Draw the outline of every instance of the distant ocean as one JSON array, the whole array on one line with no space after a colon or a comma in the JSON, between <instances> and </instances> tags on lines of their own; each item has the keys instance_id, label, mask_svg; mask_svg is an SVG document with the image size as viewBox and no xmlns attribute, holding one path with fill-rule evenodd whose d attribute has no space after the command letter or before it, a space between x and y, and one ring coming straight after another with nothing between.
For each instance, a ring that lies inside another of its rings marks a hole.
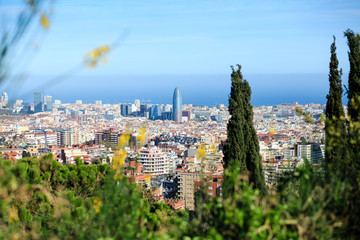
<instances>
[{"instance_id":1,"label":"distant ocean","mask_svg":"<svg viewBox=\"0 0 360 240\"><path fill-rule=\"evenodd\" d=\"M33 102L33 91L40 91L45 93L43 94L53 96L53 99L59 99L64 103L73 103L77 100L83 100L83 103L93 103L97 100L102 100L103 103L121 103L134 102L134 99L139 99L143 102L150 103L171 104L172 100L173 92L176 86L180 88L183 101L184 104L205 105L228 104L228 98L230 91L231 84L230 75L154 75L148 76L144 75L132 76L74 76L64 79L60 79L41 88L36 87L51 79L51 76L39 76L26 79L15 87L10 84L6 87L3 86L1 90L9 92L9 100L22 99L26 102ZM328 73L320 74L247 74L243 73L245 79L249 81L252 89L252 104L256 106L259 105L274 105L282 103L288 103L299 102L300 104L311 103L326 103L326 96L329 90L328 77ZM347 76L343 76L343 82L347 84Z\"/></svg>"}]
</instances>

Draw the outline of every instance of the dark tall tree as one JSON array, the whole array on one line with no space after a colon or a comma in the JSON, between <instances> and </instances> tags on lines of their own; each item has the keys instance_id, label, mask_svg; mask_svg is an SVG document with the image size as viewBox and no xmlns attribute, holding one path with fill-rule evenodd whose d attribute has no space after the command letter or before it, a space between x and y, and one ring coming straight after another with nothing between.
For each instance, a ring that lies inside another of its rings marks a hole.
<instances>
[{"instance_id":1,"label":"dark tall tree","mask_svg":"<svg viewBox=\"0 0 360 240\"><path fill-rule=\"evenodd\" d=\"M230 97L229 98L229 112L231 116L227 128L227 134L228 132L227 140L225 148L224 165L226 169L238 170L240 172L244 172L246 169L245 156L244 152L245 145L243 127L245 121L244 116L244 106L242 92L243 78L240 70L236 71L232 67L231 81L232 81Z\"/></svg>"},{"instance_id":2,"label":"dark tall tree","mask_svg":"<svg viewBox=\"0 0 360 240\"><path fill-rule=\"evenodd\" d=\"M234 190L234 184L236 184L236 176L244 174L249 174L249 181L264 194L267 192L265 184L262 166L261 156L259 152L259 144L257 135L253 123L253 110L250 102L251 98L251 89L249 83L243 79L241 72L241 66L237 64L238 68L236 71L232 66L231 82L232 81L230 97L229 98L229 111L231 116L227 128L228 137L224 152L225 182L224 193L225 197L230 195Z\"/></svg>"},{"instance_id":3,"label":"dark tall tree","mask_svg":"<svg viewBox=\"0 0 360 240\"><path fill-rule=\"evenodd\" d=\"M355 35L352 30L349 29L345 31L344 35L347 37L349 49L348 53L350 65L350 69L348 83L348 114L352 121L356 122L360 122L360 113L359 109L360 97L360 35L358 34Z\"/></svg>"},{"instance_id":4,"label":"dark tall tree","mask_svg":"<svg viewBox=\"0 0 360 240\"><path fill-rule=\"evenodd\" d=\"M342 93L343 93L341 77L342 70L339 71L338 66L339 64L336 53L335 38L334 36L334 40L330 47L331 53L329 68L329 82L330 86L329 93L327 96L326 115L325 130L325 161L327 165L329 171L334 172L343 173L343 167L345 167L344 159L346 159L346 150L347 152L346 141L343 140L346 139L346 133L345 116L342 101Z\"/></svg>"},{"instance_id":5,"label":"dark tall tree","mask_svg":"<svg viewBox=\"0 0 360 240\"><path fill-rule=\"evenodd\" d=\"M349 137L348 138L348 147L350 159L349 166L349 175L351 175L354 180L359 173L360 163L360 125L360 35L355 33L349 29L343 34L347 37L349 49L348 53L350 65L350 68L348 84L348 115L349 119L348 130Z\"/></svg>"}]
</instances>

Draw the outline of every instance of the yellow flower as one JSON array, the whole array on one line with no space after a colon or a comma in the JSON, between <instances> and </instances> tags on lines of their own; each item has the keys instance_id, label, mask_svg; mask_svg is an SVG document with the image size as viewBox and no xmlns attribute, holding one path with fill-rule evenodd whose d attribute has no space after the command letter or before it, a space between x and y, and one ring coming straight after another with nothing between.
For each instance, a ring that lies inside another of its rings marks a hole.
<instances>
[{"instance_id":1,"label":"yellow flower","mask_svg":"<svg viewBox=\"0 0 360 240\"><path fill-rule=\"evenodd\" d=\"M151 175L147 175L145 179L145 182L149 182L151 179Z\"/></svg>"},{"instance_id":2,"label":"yellow flower","mask_svg":"<svg viewBox=\"0 0 360 240\"><path fill-rule=\"evenodd\" d=\"M214 145L212 144L210 147L210 151L214 154L218 153L217 152Z\"/></svg>"},{"instance_id":3,"label":"yellow flower","mask_svg":"<svg viewBox=\"0 0 360 240\"><path fill-rule=\"evenodd\" d=\"M198 148L196 155L197 160L198 159L201 159L205 156L206 152L206 151L203 145L200 145Z\"/></svg>"},{"instance_id":4,"label":"yellow flower","mask_svg":"<svg viewBox=\"0 0 360 240\"><path fill-rule=\"evenodd\" d=\"M48 17L44 14L43 14L40 19L41 26L46 30L48 30L50 26L50 22Z\"/></svg>"},{"instance_id":5,"label":"yellow flower","mask_svg":"<svg viewBox=\"0 0 360 240\"><path fill-rule=\"evenodd\" d=\"M101 200L99 198L95 198L97 199L94 199L93 203L94 201L94 204L95 212L98 213L100 212L100 208L102 204Z\"/></svg>"},{"instance_id":6,"label":"yellow flower","mask_svg":"<svg viewBox=\"0 0 360 240\"><path fill-rule=\"evenodd\" d=\"M128 134L121 134L120 137L118 146L121 150L122 149L127 146L129 146L130 139L130 135Z\"/></svg>"},{"instance_id":7,"label":"yellow flower","mask_svg":"<svg viewBox=\"0 0 360 240\"><path fill-rule=\"evenodd\" d=\"M116 170L116 172L113 178L115 179L113 180L121 180L123 176L122 175L120 170Z\"/></svg>"},{"instance_id":8,"label":"yellow flower","mask_svg":"<svg viewBox=\"0 0 360 240\"><path fill-rule=\"evenodd\" d=\"M275 130L272 128L271 127L270 132L271 134L275 134Z\"/></svg>"},{"instance_id":9,"label":"yellow flower","mask_svg":"<svg viewBox=\"0 0 360 240\"><path fill-rule=\"evenodd\" d=\"M137 140L141 145L145 143L144 142L146 138L146 128L142 127L138 129L139 136L138 134L137 139Z\"/></svg>"},{"instance_id":10,"label":"yellow flower","mask_svg":"<svg viewBox=\"0 0 360 240\"><path fill-rule=\"evenodd\" d=\"M10 210L9 211L9 222L11 223L15 222L19 220L18 211L16 208L17 207L12 206Z\"/></svg>"},{"instance_id":11,"label":"yellow flower","mask_svg":"<svg viewBox=\"0 0 360 240\"><path fill-rule=\"evenodd\" d=\"M94 68L98 63L100 61L103 63L107 62L107 60L105 57L108 52L109 52L110 48L108 45L103 45L93 50L86 54L85 59L85 64L90 68Z\"/></svg>"},{"instance_id":12,"label":"yellow flower","mask_svg":"<svg viewBox=\"0 0 360 240\"><path fill-rule=\"evenodd\" d=\"M120 169L124 164L126 159L127 153L127 151L122 149L122 150L115 151L114 155L116 155L113 158L113 166L112 164L113 169Z\"/></svg>"}]
</instances>

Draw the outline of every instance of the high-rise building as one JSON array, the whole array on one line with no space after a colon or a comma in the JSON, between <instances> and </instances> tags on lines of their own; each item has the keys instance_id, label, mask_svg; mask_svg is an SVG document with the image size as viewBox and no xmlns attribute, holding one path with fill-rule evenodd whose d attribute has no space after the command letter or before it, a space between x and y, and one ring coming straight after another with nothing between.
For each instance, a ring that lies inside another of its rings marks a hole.
<instances>
[{"instance_id":1,"label":"high-rise building","mask_svg":"<svg viewBox=\"0 0 360 240\"><path fill-rule=\"evenodd\" d=\"M151 106L150 115L150 120L157 120L161 118L161 109L160 105L156 104L156 105Z\"/></svg>"},{"instance_id":2,"label":"high-rise building","mask_svg":"<svg viewBox=\"0 0 360 240\"><path fill-rule=\"evenodd\" d=\"M31 145L40 145L45 144L45 139L46 141L46 145L48 146L53 145L57 145L57 134L54 132L41 132L35 131L33 132L24 134L26 144Z\"/></svg>"},{"instance_id":3,"label":"high-rise building","mask_svg":"<svg viewBox=\"0 0 360 240\"><path fill-rule=\"evenodd\" d=\"M191 120L191 111L189 110L183 110L182 113L182 120L183 120L187 122Z\"/></svg>"},{"instance_id":4,"label":"high-rise building","mask_svg":"<svg viewBox=\"0 0 360 240\"><path fill-rule=\"evenodd\" d=\"M181 122L182 118L182 100L180 90L177 86L174 91L173 98L173 120L176 122Z\"/></svg>"},{"instance_id":5,"label":"high-rise building","mask_svg":"<svg viewBox=\"0 0 360 240\"><path fill-rule=\"evenodd\" d=\"M54 100L54 102L53 107L56 108L60 108L61 104L61 100L56 100L58 99Z\"/></svg>"},{"instance_id":6,"label":"high-rise building","mask_svg":"<svg viewBox=\"0 0 360 240\"><path fill-rule=\"evenodd\" d=\"M139 116L143 117L147 117L148 105L146 104L142 104L141 103L140 108Z\"/></svg>"},{"instance_id":7,"label":"high-rise building","mask_svg":"<svg viewBox=\"0 0 360 240\"><path fill-rule=\"evenodd\" d=\"M319 163L324 161L325 151L325 144L311 143L309 144L303 144L305 145L300 144L295 146L295 155L298 157L300 157L305 160L305 159L311 163Z\"/></svg>"},{"instance_id":8,"label":"high-rise building","mask_svg":"<svg viewBox=\"0 0 360 240\"><path fill-rule=\"evenodd\" d=\"M8 94L5 92L3 92L1 98L1 102L5 105L9 104L8 103Z\"/></svg>"},{"instance_id":9,"label":"high-rise building","mask_svg":"<svg viewBox=\"0 0 360 240\"><path fill-rule=\"evenodd\" d=\"M104 131L98 132L95 133L95 144L99 144L101 143L108 142L112 144L112 145L116 147L118 145L119 137L119 132L114 130L115 129L111 128L109 129Z\"/></svg>"},{"instance_id":10,"label":"high-rise building","mask_svg":"<svg viewBox=\"0 0 360 240\"><path fill-rule=\"evenodd\" d=\"M57 145L60 146L70 146L78 144L80 144L79 139L79 133L78 131L68 130L62 130L57 132Z\"/></svg>"},{"instance_id":11,"label":"high-rise building","mask_svg":"<svg viewBox=\"0 0 360 240\"><path fill-rule=\"evenodd\" d=\"M53 110L53 97L51 96L44 96L45 111L52 112Z\"/></svg>"},{"instance_id":12,"label":"high-rise building","mask_svg":"<svg viewBox=\"0 0 360 240\"><path fill-rule=\"evenodd\" d=\"M145 173L153 175L169 174L170 172L171 162L169 156L160 149L156 147L152 147L150 148L144 148L140 150L138 161L139 163L143 164L144 172Z\"/></svg>"},{"instance_id":13,"label":"high-rise building","mask_svg":"<svg viewBox=\"0 0 360 240\"><path fill-rule=\"evenodd\" d=\"M75 104L81 105L82 104L82 100L76 100Z\"/></svg>"},{"instance_id":14,"label":"high-rise building","mask_svg":"<svg viewBox=\"0 0 360 240\"><path fill-rule=\"evenodd\" d=\"M23 104L23 100L19 99L17 101L16 99L15 105L17 106L21 106Z\"/></svg>"},{"instance_id":15,"label":"high-rise building","mask_svg":"<svg viewBox=\"0 0 360 240\"><path fill-rule=\"evenodd\" d=\"M185 200L185 204L186 208L190 210L194 210L195 208L195 194L194 196L195 190L195 182L205 178L206 174L202 173L192 172L179 172L177 177L179 178L179 189L178 187L179 193L179 198L183 200Z\"/></svg>"},{"instance_id":16,"label":"high-rise building","mask_svg":"<svg viewBox=\"0 0 360 240\"><path fill-rule=\"evenodd\" d=\"M173 113L171 112L162 112L161 115L161 120L172 120L173 119L172 116Z\"/></svg>"},{"instance_id":17,"label":"high-rise building","mask_svg":"<svg viewBox=\"0 0 360 240\"><path fill-rule=\"evenodd\" d=\"M122 116L127 117L131 115L132 113L132 105L130 104L121 104L120 108L121 114Z\"/></svg>"},{"instance_id":18,"label":"high-rise building","mask_svg":"<svg viewBox=\"0 0 360 240\"><path fill-rule=\"evenodd\" d=\"M136 107L136 111L139 111L140 109L140 100L139 99L135 99L134 103Z\"/></svg>"},{"instance_id":19,"label":"high-rise building","mask_svg":"<svg viewBox=\"0 0 360 240\"><path fill-rule=\"evenodd\" d=\"M34 95L34 113L42 112L43 99L42 94L41 92L35 92Z\"/></svg>"},{"instance_id":20,"label":"high-rise building","mask_svg":"<svg viewBox=\"0 0 360 240\"><path fill-rule=\"evenodd\" d=\"M95 103L97 105L102 105L102 101L100 100L96 100Z\"/></svg>"}]
</instances>

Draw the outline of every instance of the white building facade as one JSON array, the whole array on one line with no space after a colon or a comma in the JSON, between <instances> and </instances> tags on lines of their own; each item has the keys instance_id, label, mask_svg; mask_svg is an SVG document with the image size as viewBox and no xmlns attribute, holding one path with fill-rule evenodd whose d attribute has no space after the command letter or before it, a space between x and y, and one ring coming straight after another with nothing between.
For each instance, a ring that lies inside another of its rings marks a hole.
<instances>
[{"instance_id":1,"label":"white building facade","mask_svg":"<svg viewBox=\"0 0 360 240\"><path fill-rule=\"evenodd\" d=\"M168 154L164 153L162 150L155 147L150 147L152 148L144 148L140 149L139 159L138 160L143 166L144 173L155 175L169 174L172 166L170 159Z\"/></svg>"}]
</instances>

